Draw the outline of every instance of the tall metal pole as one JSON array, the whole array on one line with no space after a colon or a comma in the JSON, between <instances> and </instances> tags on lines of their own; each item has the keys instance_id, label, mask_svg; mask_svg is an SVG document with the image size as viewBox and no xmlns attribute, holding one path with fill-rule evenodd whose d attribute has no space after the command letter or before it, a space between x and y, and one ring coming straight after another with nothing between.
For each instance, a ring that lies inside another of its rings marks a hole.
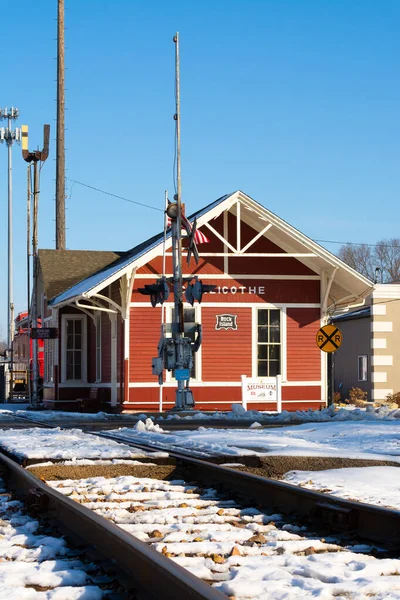
<instances>
[{"instance_id":1,"label":"tall metal pole","mask_svg":"<svg viewBox=\"0 0 400 600\"><path fill-rule=\"evenodd\" d=\"M13 388L13 351L14 329L14 313L13 290L13 231L12 198L12 146L15 141L20 141L20 130L17 128L14 132L12 129L12 121L18 118L19 114L18 109L12 107L10 108L0 109L0 119L7 120L7 128L0 129L0 141L5 141L8 148L8 295L7 338L8 351L10 352L10 372L8 396L11 400Z\"/></svg>"},{"instance_id":2,"label":"tall metal pole","mask_svg":"<svg viewBox=\"0 0 400 600\"><path fill-rule=\"evenodd\" d=\"M181 244L182 236L182 226L181 179L181 143L180 120L180 65L179 42L179 34L178 31L174 37L175 47L175 75L176 97L176 111L175 115L176 127L176 152L177 170L176 174L177 182L177 192L176 196L177 208L177 220L172 222L172 238L177 243L173 244L174 278L174 294L175 316L174 320L176 329L175 335L176 345L177 369L182 369L184 365L184 351L182 339L184 332L183 303L182 298L182 248ZM176 397L176 409L181 409L185 407L184 396L184 380L178 380L178 387Z\"/></svg>"},{"instance_id":3,"label":"tall metal pole","mask_svg":"<svg viewBox=\"0 0 400 600\"><path fill-rule=\"evenodd\" d=\"M14 337L13 309L13 234L12 227L13 223L12 206L12 140L7 142L8 146L8 348L12 349L12 344ZM8 119L8 130L11 131L12 125L11 117L9 114Z\"/></svg>"},{"instance_id":4,"label":"tall metal pole","mask_svg":"<svg viewBox=\"0 0 400 600\"><path fill-rule=\"evenodd\" d=\"M13 375L14 367L14 355L13 351L14 329L14 314L13 291L13 230L12 197L12 138L7 141L8 149L8 347L10 350L10 380L9 399L11 402L14 385L14 379ZM11 131L12 127L12 121L10 113L8 116L8 131Z\"/></svg>"},{"instance_id":5,"label":"tall metal pole","mask_svg":"<svg viewBox=\"0 0 400 600\"><path fill-rule=\"evenodd\" d=\"M56 249L63 251L66 247L65 218L65 76L64 53L64 0L58 0L58 15L57 58L57 121L56 144Z\"/></svg>"},{"instance_id":6,"label":"tall metal pole","mask_svg":"<svg viewBox=\"0 0 400 600\"><path fill-rule=\"evenodd\" d=\"M165 278L165 259L163 259L163 274L158 283L139 288L139 292L145 295L150 295L152 305L163 304L169 294L167 283L173 282L174 302L174 313L171 325L172 339L166 339L165 334L165 328L161 326L162 332L158 348L158 357L152 359L152 373L159 376L159 383L162 387L164 368L174 372L174 377L178 382L174 410L190 409L194 407L194 399L189 384L193 362L193 352L197 352L201 342L201 329L197 323L195 329L199 333L197 338L193 344L190 338L185 336L183 304L182 249L182 224L184 224L189 240L189 251L197 251L193 237L195 230L195 225L192 227L182 213L181 192L180 137L180 75L179 52L179 37L178 32L173 39L175 46L175 75L176 109L174 116L175 123L177 180L175 202L167 203L166 212L171 221L173 272L173 278ZM196 293L192 297L201 300L202 292L201 282L197 282ZM193 286L185 292L188 298L188 291L193 290ZM190 281L193 277L185 278L185 282Z\"/></svg>"},{"instance_id":7,"label":"tall metal pole","mask_svg":"<svg viewBox=\"0 0 400 600\"><path fill-rule=\"evenodd\" d=\"M37 293L37 289L38 279L37 274L38 230L38 196L39 192L38 171L38 166L37 161L34 161L33 166L34 173L33 212L33 231L32 244L33 266L33 284L32 307L32 328L38 329L38 316ZM35 338L33 345L32 359L33 375L32 403L36 406L39 402L38 387L38 380L39 376L38 371L38 340Z\"/></svg>"},{"instance_id":8,"label":"tall metal pole","mask_svg":"<svg viewBox=\"0 0 400 600\"><path fill-rule=\"evenodd\" d=\"M166 275L166 248L167 226L167 218L168 196L168 191L165 189L164 202L163 227L163 247L162 270L162 277L164 278ZM163 406L163 373L161 379L161 383L159 389L159 412L162 412ZM165 310L163 305L161 305L161 327L163 327L164 321Z\"/></svg>"},{"instance_id":9,"label":"tall metal pole","mask_svg":"<svg viewBox=\"0 0 400 600\"><path fill-rule=\"evenodd\" d=\"M49 145L50 125L44 125L44 142L42 151L29 152L28 139L28 126L22 125L22 154L25 161L29 163L33 162L33 185L34 189L33 194L33 208L32 241L33 273L33 290L31 308L31 316L32 324L30 337L34 339L32 355L33 353L32 364L33 375L32 396L32 402L35 406L39 404L39 388L38 347L38 337L37 333L38 325L38 214L39 192L39 184L40 168L38 171L38 161L44 162L47 159L49 151ZM30 181L28 175L28 195L29 197ZM33 330L35 330L35 337L33 337Z\"/></svg>"},{"instance_id":10,"label":"tall metal pole","mask_svg":"<svg viewBox=\"0 0 400 600\"><path fill-rule=\"evenodd\" d=\"M28 347L27 390L29 401L31 401L31 338L30 334L31 330L31 305L30 270L31 246L30 234L31 235L30 229L31 213L30 209L31 203L31 186L30 167L28 164L27 169L27 314L28 312L27 323Z\"/></svg>"}]
</instances>

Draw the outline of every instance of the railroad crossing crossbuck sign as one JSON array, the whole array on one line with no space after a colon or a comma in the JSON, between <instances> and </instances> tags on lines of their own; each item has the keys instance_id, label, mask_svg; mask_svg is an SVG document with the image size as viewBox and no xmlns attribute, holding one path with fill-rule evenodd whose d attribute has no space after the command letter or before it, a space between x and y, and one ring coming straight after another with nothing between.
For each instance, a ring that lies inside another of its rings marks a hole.
<instances>
[{"instance_id":1,"label":"railroad crossing crossbuck sign","mask_svg":"<svg viewBox=\"0 0 400 600\"><path fill-rule=\"evenodd\" d=\"M343 337L341 331L334 325L329 324L320 328L317 333L316 340L318 347L323 351L329 353L335 352L342 345Z\"/></svg>"}]
</instances>

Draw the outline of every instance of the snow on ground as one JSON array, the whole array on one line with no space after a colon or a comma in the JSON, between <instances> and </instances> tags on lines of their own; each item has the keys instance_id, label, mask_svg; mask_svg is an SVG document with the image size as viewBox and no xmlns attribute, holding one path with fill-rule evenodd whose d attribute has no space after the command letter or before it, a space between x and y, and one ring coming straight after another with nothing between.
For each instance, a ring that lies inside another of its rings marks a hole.
<instances>
[{"instance_id":1,"label":"snow on ground","mask_svg":"<svg viewBox=\"0 0 400 600\"><path fill-rule=\"evenodd\" d=\"M25 411L29 406L29 404L25 403L6 403L2 402L1 404L0 402L0 418L2 418L8 413L13 413L8 416L14 416L15 411Z\"/></svg>"},{"instance_id":2,"label":"snow on ground","mask_svg":"<svg viewBox=\"0 0 400 600\"><path fill-rule=\"evenodd\" d=\"M255 428L249 429L220 429L199 427L196 431L183 430L171 432L145 431L129 428L121 428L107 433L117 436L122 440L144 442L155 447L163 447L171 450L193 452L199 455L261 455L318 456L378 459L400 462L400 419L386 420L379 419L368 421L338 421L311 423L280 428L264 429Z\"/></svg>"},{"instance_id":3,"label":"snow on ground","mask_svg":"<svg viewBox=\"0 0 400 600\"><path fill-rule=\"evenodd\" d=\"M29 419L33 421L42 422L79 421L113 421L118 420L137 421L138 417L142 417L146 418L146 415L128 414L112 414L103 412L93 413L88 413L61 411L42 410L38 411L30 410L25 410L30 406L27 404L15 404L5 403L0 410L0 419L7 415L14 417L21 417Z\"/></svg>"},{"instance_id":4,"label":"snow on ground","mask_svg":"<svg viewBox=\"0 0 400 600\"><path fill-rule=\"evenodd\" d=\"M343 407L337 410L333 407L318 410L296 411L292 412L286 411L279 413L267 411L263 412L252 410L246 411L241 404L232 404L231 411L223 412L205 413L193 411L189 414L180 414L172 413L162 416L133 413L111 414L103 412L89 413L43 410L39 411L25 410L30 405L4 403L0 409L0 421L5 415L27 418L33 421L52 422L79 421L83 420L92 421L113 421L120 420L135 421L140 420L145 421L147 417L167 422L177 420L187 421L200 420L205 422L209 420L232 421L242 421L257 422L261 425L285 423L321 422L353 420L357 421L386 420L400 419L400 409L394 410L384 406L376 410L372 405L368 405L366 409L361 409L351 406Z\"/></svg>"},{"instance_id":5,"label":"snow on ground","mask_svg":"<svg viewBox=\"0 0 400 600\"><path fill-rule=\"evenodd\" d=\"M232 404L232 408L231 412L221 412L217 411L213 413L192 412L193 414L182 416L178 414L170 414L165 417L165 421L174 420L230 420L234 421L240 420L255 421L261 424L314 422L334 421L357 420L387 420L400 419L400 409L393 410L385 406L376 409L371 405L367 405L367 409L361 409L350 406L337 409L333 406L320 410L294 411L283 411L279 413L275 413L267 411L263 412L252 410L245 410L241 404ZM142 414L139 418L143 418ZM159 420L163 420L162 416Z\"/></svg>"},{"instance_id":6,"label":"snow on ground","mask_svg":"<svg viewBox=\"0 0 400 600\"><path fill-rule=\"evenodd\" d=\"M400 469L396 467L382 466L380 467L346 468L320 471L291 471L285 474L283 479L288 483L316 491L327 493L335 497L358 501L394 509L400 510Z\"/></svg>"},{"instance_id":7,"label":"snow on ground","mask_svg":"<svg viewBox=\"0 0 400 600\"><path fill-rule=\"evenodd\" d=\"M0 478L0 598L11 600L99 600L105 596L100 588L93 584L87 572L89 567L74 557L74 553L69 550L64 539L51 536L43 535L39 532L39 522L24 514L22 503L7 496Z\"/></svg>"},{"instance_id":8,"label":"snow on ground","mask_svg":"<svg viewBox=\"0 0 400 600\"><path fill-rule=\"evenodd\" d=\"M219 497L215 489L194 487L182 481L164 481L126 476L110 479L100 477L78 480L51 481L49 485L115 523L201 578L212 583L215 588L237 600L290 600L294 599L347 600L400 600L400 560L375 558L362 553L372 550L367 546L340 546L335 538L322 540L305 532L305 528L286 521L278 514L268 515L255 508L243 508L227 497Z\"/></svg>"},{"instance_id":9,"label":"snow on ground","mask_svg":"<svg viewBox=\"0 0 400 600\"><path fill-rule=\"evenodd\" d=\"M139 451L125 444L105 439L95 435L83 433L80 429L62 430L58 428L53 429L33 428L27 429L16 429L0 430L0 447L22 458L39 459L73 460L82 459L136 459L150 456L151 458L166 457L167 453Z\"/></svg>"}]
</instances>

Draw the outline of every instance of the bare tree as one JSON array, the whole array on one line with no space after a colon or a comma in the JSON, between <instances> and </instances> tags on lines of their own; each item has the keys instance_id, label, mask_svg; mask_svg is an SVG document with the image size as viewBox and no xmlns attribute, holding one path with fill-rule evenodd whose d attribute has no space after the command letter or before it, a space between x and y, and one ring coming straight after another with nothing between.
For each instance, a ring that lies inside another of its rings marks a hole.
<instances>
[{"instance_id":1,"label":"bare tree","mask_svg":"<svg viewBox=\"0 0 400 600\"><path fill-rule=\"evenodd\" d=\"M389 282L394 281L398 281L400 278L400 239L396 238L383 240L377 244L375 251L376 258L379 262L379 266L382 265L384 276L384 280Z\"/></svg>"},{"instance_id":2,"label":"bare tree","mask_svg":"<svg viewBox=\"0 0 400 600\"><path fill-rule=\"evenodd\" d=\"M360 273L369 279L373 280L375 276L375 269L377 265L375 262L373 253L370 246L364 244L360 245L346 244L340 248L338 255L341 260Z\"/></svg>"},{"instance_id":3,"label":"bare tree","mask_svg":"<svg viewBox=\"0 0 400 600\"><path fill-rule=\"evenodd\" d=\"M380 241L374 246L363 244L358 245L346 244L341 247L338 253L339 258L347 264L371 280L386 283L400 280L400 238L393 238L391 239L384 239Z\"/></svg>"}]
</instances>

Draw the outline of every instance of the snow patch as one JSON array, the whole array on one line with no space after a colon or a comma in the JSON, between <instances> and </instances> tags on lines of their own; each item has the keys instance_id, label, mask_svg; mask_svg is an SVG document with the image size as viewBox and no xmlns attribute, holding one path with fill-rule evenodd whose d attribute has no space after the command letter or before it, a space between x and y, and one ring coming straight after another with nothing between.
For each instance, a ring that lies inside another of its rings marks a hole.
<instances>
[{"instance_id":1,"label":"snow patch","mask_svg":"<svg viewBox=\"0 0 400 600\"><path fill-rule=\"evenodd\" d=\"M152 420L153 419L147 418L146 419L144 423L141 419L134 425L133 429L140 432L148 431L149 432L157 432L164 433L164 431L158 424L154 424Z\"/></svg>"}]
</instances>

